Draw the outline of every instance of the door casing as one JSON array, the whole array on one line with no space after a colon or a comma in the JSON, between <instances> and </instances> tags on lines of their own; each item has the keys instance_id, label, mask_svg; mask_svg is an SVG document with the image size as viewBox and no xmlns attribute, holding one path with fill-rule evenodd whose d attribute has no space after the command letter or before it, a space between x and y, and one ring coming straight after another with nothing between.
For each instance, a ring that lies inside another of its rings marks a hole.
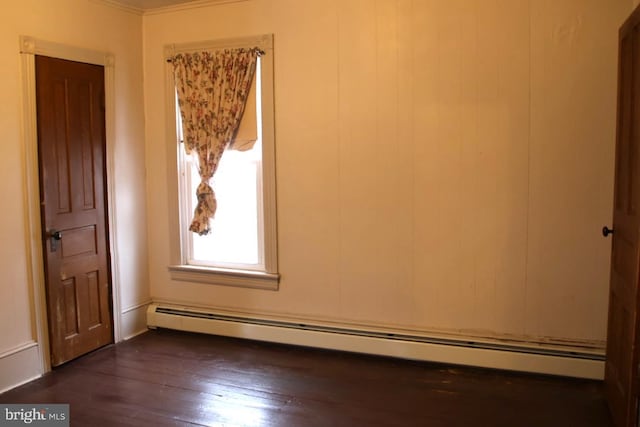
<instances>
[{"instance_id":1,"label":"door casing","mask_svg":"<svg viewBox=\"0 0 640 427\"><path fill-rule=\"evenodd\" d=\"M107 213L112 290L113 330L115 342L121 341L121 316L120 285L118 269L117 244L117 227L115 216L114 177L115 87L114 74L115 62L113 54L69 46L37 39L21 35L20 40L22 67L21 72L23 92L22 114L24 174L23 179L25 191L24 207L26 214L25 222L27 259L29 264L28 277L30 287L32 316L41 364L42 374L51 370L47 315L47 311L43 254L39 188L38 145L35 82L35 55L40 55L103 66L105 71L105 107L106 167Z\"/></svg>"}]
</instances>

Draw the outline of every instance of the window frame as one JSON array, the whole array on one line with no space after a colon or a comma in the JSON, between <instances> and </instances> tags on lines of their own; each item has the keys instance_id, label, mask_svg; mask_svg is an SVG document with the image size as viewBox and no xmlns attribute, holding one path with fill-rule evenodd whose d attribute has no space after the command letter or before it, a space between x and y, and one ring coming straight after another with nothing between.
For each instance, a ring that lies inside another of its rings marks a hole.
<instances>
[{"instance_id":1,"label":"window frame","mask_svg":"<svg viewBox=\"0 0 640 427\"><path fill-rule=\"evenodd\" d=\"M169 45L164 48L166 80L166 104L168 179L169 229L170 263L168 269L172 280L181 281L272 290L278 290L279 280L277 253L277 231L276 208L274 90L273 62L273 33L258 36ZM179 140L177 133L175 83L170 58L179 53L242 47L252 48L257 47L266 53L260 59L262 127L262 207L263 235L257 237L263 241L264 270L213 267L188 264L186 249L188 228L182 224L188 224L190 218L183 208L183 180L179 178L181 157Z\"/></svg>"}]
</instances>

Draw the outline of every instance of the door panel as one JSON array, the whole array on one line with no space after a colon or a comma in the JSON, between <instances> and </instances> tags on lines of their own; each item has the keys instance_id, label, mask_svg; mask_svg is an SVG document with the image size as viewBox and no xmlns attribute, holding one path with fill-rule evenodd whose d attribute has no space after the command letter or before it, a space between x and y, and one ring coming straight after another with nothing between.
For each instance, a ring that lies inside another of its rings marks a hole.
<instances>
[{"instance_id":1,"label":"door panel","mask_svg":"<svg viewBox=\"0 0 640 427\"><path fill-rule=\"evenodd\" d=\"M640 9L637 9L620 29L619 38L618 111L617 120L615 194L613 222L614 235L612 245L607 348L607 358L605 368L605 392L615 424L619 427L635 427L637 420L638 371L638 283L640 252L640 215L638 211L640 200L639 166L640 162Z\"/></svg>"},{"instance_id":2,"label":"door panel","mask_svg":"<svg viewBox=\"0 0 640 427\"><path fill-rule=\"evenodd\" d=\"M112 342L112 330L110 304L110 289L106 213L105 170L104 67L39 56L36 56L36 87L41 198L49 330L53 367Z\"/></svg>"}]
</instances>

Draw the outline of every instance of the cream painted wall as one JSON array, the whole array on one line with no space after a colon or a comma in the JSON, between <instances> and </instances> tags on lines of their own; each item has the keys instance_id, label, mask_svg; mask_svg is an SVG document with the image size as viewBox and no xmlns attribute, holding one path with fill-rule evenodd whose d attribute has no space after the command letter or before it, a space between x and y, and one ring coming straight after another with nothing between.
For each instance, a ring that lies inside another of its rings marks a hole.
<instances>
[{"instance_id":1,"label":"cream painted wall","mask_svg":"<svg viewBox=\"0 0 640 427\"><path fill-rule=\"evenodd\" d=\"M3 357L12 355L12 350L37 340L35 329L28 271L30 264L26 253L25 208L26 188L23 182L24 171L21 112L23 104L19 47L19 36L26 35L37 39L100 51L107 51L115 54L115 166L116 238L121 305L124 309L149 300L148 283L145 216L144 123L142 78L142 17L86 0L22 0L3 4L0 31L0 91L2 98L0 105L0 128L3 132L3 141L0 145L0 198L6 203L0 214L0 233L3 243L0 247L0 269L2 276L0 291L0 389L7 386L6 375L13 374L4 370ZM10 379L14 384L25 379L14 376ZM122 331L129 334L135 331Z\"/></svg>"},{"instance_id":2,"label":"cream painted wall","mask_svg":"<svg viewBox=\"0 0 640 427\"><path fill-rule=\"evenodd\" d=\"M144 16L144 68L148 182L150 283L153 299L205 306L237 313L358 325L536 341L579 342L602 348L605 339L610 241L602 238L599 229L611 221L615 123L617 29L629 12L629 1L479 0L254 0ZM168 169L165 122L163 45L252 35L275 33L275 81L280 290L276 292L176 282L169 279L168 212Z\"/></svg>"}]
</instances>

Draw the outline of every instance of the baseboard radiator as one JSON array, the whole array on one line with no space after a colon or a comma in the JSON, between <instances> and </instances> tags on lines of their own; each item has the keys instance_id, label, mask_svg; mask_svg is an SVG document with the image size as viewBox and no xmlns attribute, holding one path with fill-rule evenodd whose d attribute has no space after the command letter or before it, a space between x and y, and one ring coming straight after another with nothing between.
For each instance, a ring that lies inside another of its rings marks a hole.
<instances>
[{"instance_id":1,"label":"baseboard radiator","mask_svg":"<svg viewBox=\"0 0 640 427\"><path fill-rule=\"evenodd\" d=\"M147 324L150 329L162 328L271 342L384 356L415 360L509 370L601 380L604 375L604 356L595 353L524 345L519 345L458 339L433 338L415 335L379 332L356 329L225 315L203 309L153 303L147 308Z\"/></svg>"}]
</instances>

